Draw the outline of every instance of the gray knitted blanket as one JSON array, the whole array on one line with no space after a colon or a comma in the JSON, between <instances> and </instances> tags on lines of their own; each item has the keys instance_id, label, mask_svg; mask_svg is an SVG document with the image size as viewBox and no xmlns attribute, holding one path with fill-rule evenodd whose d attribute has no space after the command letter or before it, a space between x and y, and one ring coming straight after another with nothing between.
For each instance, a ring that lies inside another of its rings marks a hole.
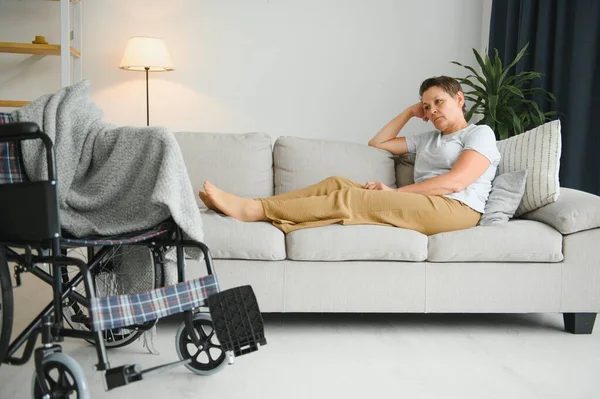
<instances>
[{"instance_id":1,"label":"gray knitted blanket","mask_svg":"<svg viewBox=\"0 0 600 399\"><path fill-rule=\"evenodd\" d=\"M50 95L43 96L13 113L13 118L18 121L36 122L52 140L55 146L61 223L63 228L77 237L96 235L110 235L150 228L170 217L179 225L187 236L196 241L203 241L202 220L179 146L173 135L163 128L155 127L119 127L103 122L103 113L91 100L88 95L89 82L85 80ZM46 178L46 164L43 146L40 140L29 140L22 143L22 154L26 172L31 181Z\"/></svg>"}]
</instances>

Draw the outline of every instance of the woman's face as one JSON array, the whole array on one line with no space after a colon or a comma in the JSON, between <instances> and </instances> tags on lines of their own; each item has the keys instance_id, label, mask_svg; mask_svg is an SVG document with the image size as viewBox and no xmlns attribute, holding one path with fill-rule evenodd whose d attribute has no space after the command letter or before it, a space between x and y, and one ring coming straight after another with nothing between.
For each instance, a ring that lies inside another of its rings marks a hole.
<instances>
[{"instance_id":1,"label":"woman's face","mask_svg":"<svg viewBox=\"0 0 600 399\"><path fill-rule=\"evenodd\" d=\"M423 108L426 116L434 125L438 130L443 132L454 126L462 124L465 121L462 109L464 102L464 94L460 92L454 97L449 94L439 87L434 86L424 92L422 98Z\"/></svg>"}]
</instances>

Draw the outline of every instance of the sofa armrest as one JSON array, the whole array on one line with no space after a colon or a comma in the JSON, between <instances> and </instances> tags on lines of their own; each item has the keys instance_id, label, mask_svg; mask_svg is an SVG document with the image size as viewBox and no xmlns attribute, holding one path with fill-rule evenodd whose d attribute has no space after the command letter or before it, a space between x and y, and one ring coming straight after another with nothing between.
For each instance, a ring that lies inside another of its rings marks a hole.
<instances>
[{"instance_id":1,"label":"sofa armrest","mask_svg":"<svg viewBox=\"0 0 600 399\"><path fill-rule=\"evenodd\" d=\"M564 235L600 227L600 197L592 194L577 190L560 187L560 195L556 202L522 215L520 218L538 221L551 226Z\"/></svg>"}]
</instances>

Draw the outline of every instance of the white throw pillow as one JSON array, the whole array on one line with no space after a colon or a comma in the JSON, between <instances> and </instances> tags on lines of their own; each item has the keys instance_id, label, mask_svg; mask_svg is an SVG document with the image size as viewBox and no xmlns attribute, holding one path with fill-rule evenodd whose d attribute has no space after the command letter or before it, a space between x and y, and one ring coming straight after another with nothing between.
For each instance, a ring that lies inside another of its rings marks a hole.
<instances>
[{"instance_id":1,"label":"white throw pillow","mask_svg":"<svg viewBox=\"0 0 600 399\"><path fill-rule=\"evenodd\" d=\"M525 189L527 170L505 173L495 177L492 183L492 188L485 206L484 214L481 217L478 225L488 225L508 222L512 218L522 199Z\"/></svg>"},{"instance_id":2,"label":"white throw pillow","mask_svg":"<svg viewBox=\"0 0 600 399\"><path fill-rule=\"evenodd\" d=\"M542 125L516 136L497 142L497 146L502 156L498 169L497 175L527 169L527 177L524 195L514 216L516 217L555 202L559 195L559 172L561 149L560 120L555 120Z\"/></svg>"}]
</instances>

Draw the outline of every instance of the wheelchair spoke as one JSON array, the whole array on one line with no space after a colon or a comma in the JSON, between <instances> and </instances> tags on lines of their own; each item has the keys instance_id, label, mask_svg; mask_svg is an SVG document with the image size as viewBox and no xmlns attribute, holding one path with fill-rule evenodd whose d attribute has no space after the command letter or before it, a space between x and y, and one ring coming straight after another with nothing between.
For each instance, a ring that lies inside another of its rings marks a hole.
<instances>
[{"instance_id":1,"label":"wheelchair spoke","mask_svg":"<svg viewBox=\"0 0 600 399\"><path fill-rule=\"evenodd\" d=\"M57 385L57 381L54 379L50 373L52 370L53 369L49 369L44 371L45 378L48 383L49 387L51 391L55 389Z\"/></svg>"},{"instance_id":2,"label":"wheelchair spoke","mask_svg":"<svg viewBox=\"0 0 600 399\"><path fill-rule=\"evenodd\" d=\"M209 350L206 350L206 354L208 358L208 364L212 366L213 365L215 364L215 360L217 360L213 358Z\"/></svg>"},{"instance_id":3,"label":"wheelchair spoke","mask_svg":"<svg viewBox=\"0 0 600 399\"><path fill-rule=\"evenodd\" d=\"M202 349L198 349L195 354L190 357L194 359L197 360L198 356L202 353Z\"/></svg>"},{"instance_id":4,"label":"wheelchair spoke","mask_svg":"<svg viewBox=\"0 0 600 399\"><path fill-rule=\"evenodd\" d=\"M155 275L158 265L155 265L156 260L151 253L149 248L143 246L121 245L115 245L107 249L103 249L99 256L95 255L93 259L95 263L94 267L89 269L92 273L95 293L100 297L132 294L137 292L148 291L158 287L161 281L162 271L160 275ZM77 303L77 301L70 300L65 303L64 311L66 320L72 328L82 330L90 330L89 317L89 311L87 307ZM143 332L144 328L121 328L102 332L108 348L113 347L123 346L137 339ZM88 261L87 256L88 248L74 248L68 250L68 255ZM79 272L78 268L68 266L67 281L73 279ZM81 296L86 296L83 281L74 288ZM152 266L150 274L140 274L140 268L145 266L147 262ZM95 254L100 250L95 246Z\"/></svg>"},{"instance_id":5,"label":"wheelchair spoke","mask_svg":"<svg viewBox=\"0 0 600 399\"><path fill-rule=\"evenodd\" d=\"M64 368L60 367L58 368L59 372L58 381L61 387L63 387L68 386L68 381L66 380L66 376Z\"/></svg>"}]
</instances>

